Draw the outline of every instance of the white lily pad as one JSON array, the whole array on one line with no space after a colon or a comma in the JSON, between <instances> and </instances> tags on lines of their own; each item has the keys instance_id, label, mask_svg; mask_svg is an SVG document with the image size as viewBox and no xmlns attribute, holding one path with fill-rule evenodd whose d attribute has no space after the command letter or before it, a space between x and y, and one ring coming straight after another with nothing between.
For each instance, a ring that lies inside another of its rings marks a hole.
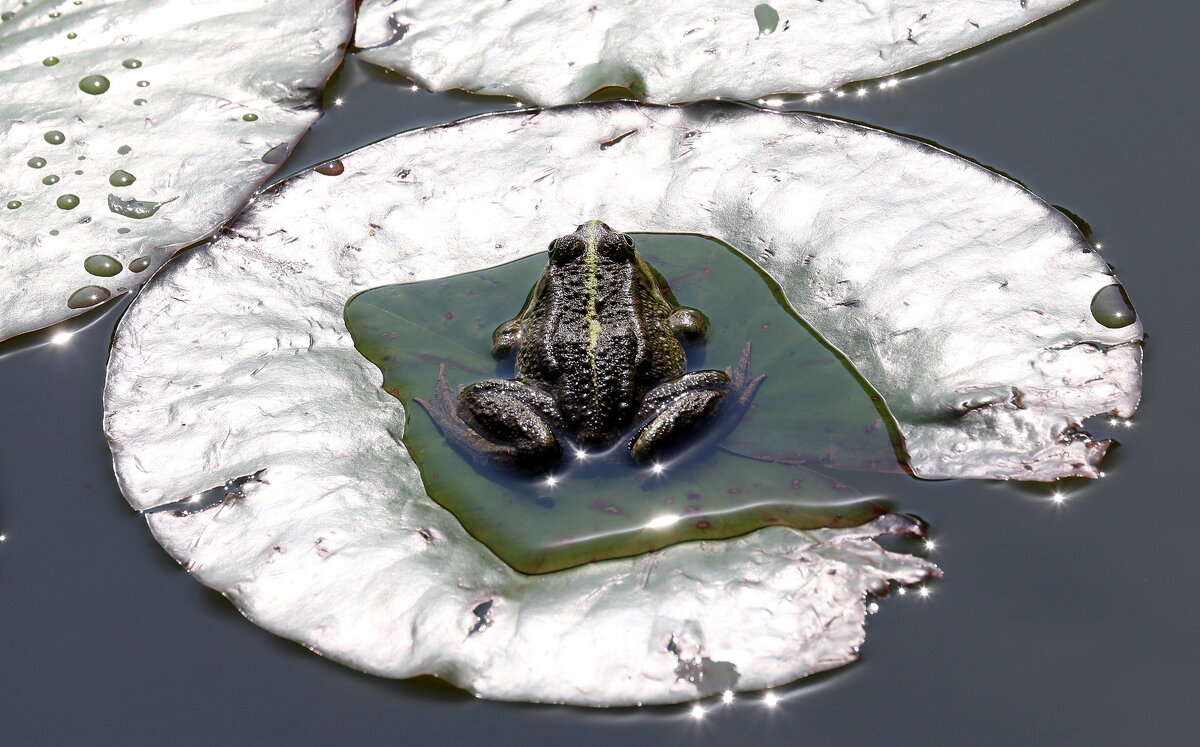
<instances>
[{"instance_id":1,"label":"white lily pad","mask_svg":"<svg viewBox=\"0 0 1200 747\"><path fill-rule=\"evenodd\" d=\"M544 106L572 103L606 86L624 86L647 102L668 103L721 97L744 100L774 93L823 91L854 81L879 78L951 55L1006 34L1072 4L1075 0L782 0L766 3L730 3L718 0L659 3L630 0L569 3L558 0L489 1L469 0L365 0L360 11L355 43L362 59L403 73L435 91L458 89L484 94L505 95Z\"/></svg>"},{"instance_id":2,"label":"white lily pad","mask_svg":"<svg viewBox=\"0 0 1200 747\"><path fill-rule=\"evenodd\" d=\"M637 559L613 560L531 578L510 570L424 494L416 468L400 443L406 413L381 387L381 373L355 350L341 314L349 297L370 287L466 272L531 254L589 217L628 231L698 233L718 237L755 259L780 282L793 307L851 360L893 407L919 475L1038 478L1091 473L1105 446L1082 438L1076 424L1093 412L1131 413L1140 391L1140 325L1104 326L1091 317L1092 296L1114 282L1110 271L1069 219L1008 179L930 145L826 117L769 113L730 104L661 107L613 103L492 115L397 135L268 189L224 234L165 269L137 298L117 330L105 394L106 424L122 489L165 547L203 582L227 594L254 622L362 670L397 677L433 672L486 697L604 705L685 700L722 688L753 690L849 662L862 638L863 592L937 573L928 561L883 551L869 535L915 528L894 515L855 529L809 531L769 528L735 540L677 545Z\"/></svg>"},{"instance_id":3,"label":"white lily pad","mask_svg":"<svg viewBox=\"0 0 1200 747\"><path fill-rule=\"evenodd\" d=\"M62 0L58 2L0 2L0 83L5 93L0 105L0 294L0 339L54 324L141 284L176 250L210 235L228 220L275 170L284 156L318 116L319 91L338 64L353 22L354 4L346 0L318 0L297 5L283 0L211 0L197 4L164 0Z\"/></svg>"}]
</instances>

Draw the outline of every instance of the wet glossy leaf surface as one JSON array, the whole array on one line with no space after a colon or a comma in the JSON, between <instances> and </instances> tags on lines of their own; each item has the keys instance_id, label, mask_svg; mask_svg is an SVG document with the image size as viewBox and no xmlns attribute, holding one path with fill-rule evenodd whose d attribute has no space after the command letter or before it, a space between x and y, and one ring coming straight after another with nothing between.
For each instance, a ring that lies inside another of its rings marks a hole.
<instances>
[{"instance_id":1,"label":"wet glossy leaf surface","mask_svg":"<svg viewBox=\"0 0 1200 747\"><path fill-rule=\"evenodd\" d=\"M167 0L94 0L65 2L0 3L6 15L0 23L0 261L0 340L59 322L140 285L177 250L206 237L225 223L278 167L261 157L275 148L287 152L318 117L318 91L337 66L353 20L353 3L346 0L316 0L298 5L280 0L208 0L198 4ZM100 252L117 261L98 272L85 261Z\"/></svg>"},{"instance_id":2,"label":"wet glossy leaf surface","mask_svg":"<svg viewBox=\"0 0 1200 747\"><path fill-rule=\"evenodd\" d=\"M815 2L811 0L780 0L769 3L733 3L711 0L666 3L620 0L592 3L531 0L516 3L469 0L366 0L360 12L355 41L362 59L404 73L435 91L459 88L478 93L509 96L544 106L577 102L603 87L617 86L648 102L667 103L717 98L751 100L768 94L820 92L850 83L883 77L980 45L1072 4L1075 0L879 0Z\"/></svg>"},{"instance_id":3,"label":"wet glossy leaf surface","mask_svg":"<svg viewBox=\"0 0 1200 747\"><path fill-rule=\"evenodd\" d=\"M551 474L529 479L471 464L448 446L422 408L412 406L413 397L432 399L440 363L445 365L453 388L491 377L512 378L512 365L497 365L488 353L493 328L515 314L546 263L544 253L502 266L445 279L381 287L355 296L347 305L346 320L358 349L384 372L384 388L405 402L409 417L403 437L431 496L454 513L469 532L519 571L538 574L601 559L638 554L682 541L726 538L774 524L801 529L858 525L882 515L885 509L862 498L832 476L805 468L756 461L721 450L709 451L657 473L620 462L599 467L570 458ZM641 253L665 277L679 303L701 309L712 319L707 344L691 349L691 370L734 365L746 340L753 343L752 373L767 376L748 415L728 439L729 447L797 455L813 463L846 461L896 467L886 427L852 372L775 300L766 279L727 247L701 237L632 234Z\"/></svg>"}]
</instances>

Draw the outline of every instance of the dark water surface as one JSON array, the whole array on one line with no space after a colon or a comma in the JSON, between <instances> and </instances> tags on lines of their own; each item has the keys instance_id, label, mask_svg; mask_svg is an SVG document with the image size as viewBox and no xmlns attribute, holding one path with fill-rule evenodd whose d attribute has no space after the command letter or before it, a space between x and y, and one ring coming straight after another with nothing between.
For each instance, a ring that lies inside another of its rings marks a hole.
<instances>
[{"instance_id":1,"label":"dark water surface","mask_svg":"<svg viewBox=\"0 0 1200 747\"><path fill-rule=\"evenodd\" d=\"M1149 329L1145 402L1101 482L1062 485L1069 499L1057 506L1045 488L976 482L886 482L890 497L932 523L945 576L924 599L911 594L886 600L871 621L861 663L779 690L775 709L748 695L695 721L684 707L600 711L484 702L428 680L396 683L357 674L252 626L220 597L188 577L159 547L116 489L99 419L105 355L118 306L64 343L12 350L0 360L0 414L5 436L0 458L0 683L0 742L8 744L334 744L482 743L493 744L996 744L1191 744L1199 696L1200 649L1193 634L1200 607L1192 591L1200 579L1192 546L1200 513L1188 470L1195 464L1198 263L1191 222L1200 193L1194 132L1200 111L1194 92L1200 69L1193 49L1200 5L1188 0L1088 0L1044 24L925 71L895 88L806 106L934 141L1024 181L1036 194L1088 220ZM510 106L503 100L409 92L352 62L331 95L344 98L303 142L283 173L292 172L399 130Z\"/></svg>"}]
</instances>

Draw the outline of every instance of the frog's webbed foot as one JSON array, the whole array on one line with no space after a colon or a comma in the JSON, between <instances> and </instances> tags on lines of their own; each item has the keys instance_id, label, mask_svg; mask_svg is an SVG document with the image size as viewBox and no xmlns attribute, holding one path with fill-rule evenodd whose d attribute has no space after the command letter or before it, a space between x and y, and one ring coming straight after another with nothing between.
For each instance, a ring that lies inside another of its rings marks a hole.
<instances>
[{"instance_id":1,"label":"frog's webbed foot","mask_svg":"<svg viewBox=\"0 0 1200 747\"><path fill-rule=\"evenodd\" d=\"M723 372L714 370L692 372L665 383L648 393L639 416L644 424L629 443L630 452L635 461L642 464L659 462L668 457L680 457L715 446L739 424L766 375L750 376L750 343L746 343L738 365Z\"/></svg>"},{"instance_id":2,"label":"frog's webbed foot","mask_svg":"<svg viewBox=\"0 0 1200 747\"><path fill-rule=\"evenodd\" d=\"M455 396L446 380L444 363L440 369L437 387L431 400L414 398L428 413L449 443L472 459L488 465L511 468L526 472L541 472L553 466L561 456L561 447L549 423L556 413L552 396L514 380L486 380L470 385Z\"/></svg>"},{"instance_id":3,"label":"frog's webbed foot","mask_svg":"<svg viewBox=\"0 0 1200 747\"><path fill-rule=\"evenodd\" d=\"M726 372L731 379L730 388L742 412L738 416L739 420L751 403L759 387L766 378L766 374L750 377L750 370L751 342L747 341L744 346L737 368L731 367L727 368Z\"/></svg>"}]
</instances>

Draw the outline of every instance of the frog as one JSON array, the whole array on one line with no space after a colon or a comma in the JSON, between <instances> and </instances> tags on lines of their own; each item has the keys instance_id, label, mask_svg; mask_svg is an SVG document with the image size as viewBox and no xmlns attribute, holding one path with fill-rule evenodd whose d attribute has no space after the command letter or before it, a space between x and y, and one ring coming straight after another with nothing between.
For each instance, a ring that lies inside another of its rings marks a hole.
<instances>
[{"instance_id":1,"label":"frog","mask_svg":"<svg viewBox=\"0 0 1200 747\"><path fill-rule=\"evenodd\" d=\"M568 449L578 461L612 455L661 471L665 463L720 439L742 420L765 376L750 375L750 342L745 343L739 363L724 370L688 370L685 347L704 342L710 322L702 311L674 303L666 286L637 251L632 237L591 219L548 245L546 266L517 315L499 325L492 334L491 355L498 360L515 359L515 378L481 380L453 393L442 364L432 398L414 398L423 407L449 443L477 463L528 473L548 473L561 463Z\"/></svg>"}]
</instances>

